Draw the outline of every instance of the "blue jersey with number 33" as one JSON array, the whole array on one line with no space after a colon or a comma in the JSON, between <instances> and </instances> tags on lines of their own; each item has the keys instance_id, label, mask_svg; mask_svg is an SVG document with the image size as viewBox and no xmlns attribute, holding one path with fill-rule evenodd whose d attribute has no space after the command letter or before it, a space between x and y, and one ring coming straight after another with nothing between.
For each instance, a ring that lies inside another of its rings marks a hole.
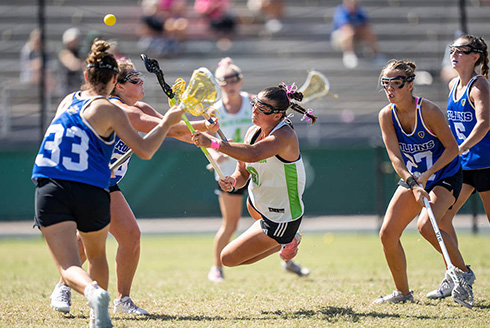
<instances>
[{"instance_id":1,"label":"blue jersey with number 33","mask_svg":"<svg viewBox=\"0 0 490 328\"><path fill-rule=\"evenodd\" d=\"M110 140L103 140L82 116L84 110L93 100L103 98L102 96L82 98L79 92L73 94L73 99L64 112L54 118L46 132L34 164L32 179L34 180L40 177L73 181L84 183L105 189L108 189L110 174L109 164L114 147L115 133L111 136Z\"/></svg>"},{"instance_id":2,"label":"blue jersey with number 33","mask_svg":"<svg viewBox=\"0 0 490 328\"><path fill-rule=\"evenodd\" d=\"M438 138L426 126L423 120L421 106L422 102L422 98L417 98L417 101L414 130L410 133L406 133L403 129L396 114L395 105L392 105L392 117L393 123L398 139L399 147L407 169L415 176L417 176L428 170L441 156L445 148ZM426 185L426 189L431 189L434 184L444 178L453 176L460 170L460 160L457 155L452 161L443 168L431 176L428 180Z\"/></svg>"}]
</instances>

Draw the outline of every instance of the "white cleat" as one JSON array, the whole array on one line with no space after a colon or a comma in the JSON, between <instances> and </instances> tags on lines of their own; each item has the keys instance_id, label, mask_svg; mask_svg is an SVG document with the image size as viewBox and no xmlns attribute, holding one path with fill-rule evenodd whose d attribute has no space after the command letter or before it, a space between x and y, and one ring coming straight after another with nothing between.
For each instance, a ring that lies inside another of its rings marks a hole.
<instances>
[{"instance_id":1,"label":"white cleat","mask_svg":"<svg viewBox=\"0 0 490 328\"><path fill-rule=\"evenodd\" d=\"M71 304L71 288L66 285L58 283L50 296L51 300L51 307L57 311L64 313L69 313Z\"/></svg>"},{"instance_id":2,"label":"white cleat","mask_svg":"<svg viewBox=\"0 0 490 328\"><path fill-rule=\"evenodd\" d=\"M125 313L139 315L148 315L149 313L145 310L135 305L134 303L129 296L122 297L124 298L114 300L114 313Z\"/></svg>"}]
</instances>

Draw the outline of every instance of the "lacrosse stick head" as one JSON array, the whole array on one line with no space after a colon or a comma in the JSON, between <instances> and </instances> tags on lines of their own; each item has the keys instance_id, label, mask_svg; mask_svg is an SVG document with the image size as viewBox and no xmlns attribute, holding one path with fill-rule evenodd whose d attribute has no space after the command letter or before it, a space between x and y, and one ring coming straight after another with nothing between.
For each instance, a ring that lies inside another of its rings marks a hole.
<instances>
[{"instance_id":1,"label":"lacrosse stick head","mask_svg":"<svg viewBox=\"0 0 490 328\"><path fill-rule=\"evenodd\" d=\"M163 71L160 69L158 61L155 59L150 58L145 55L146 54L141 54L140 56L145 65L147 71L156 75L160 85L162 88L164 92L169 98L170 99L174 98L174 95L170 86L165 82L164 77Z\"/></svg>"},{"instance_id":2,"label":"lacrosse stick head","mask_svg":"<svg viewBox=\"0 0 490 328\"><path fill-rule=\"evenodd\" d=\"M161 72L158 61L154 59L152 59L148 57L144 54L141 54L140 56L145 65L146 68L148 72L152 73L156 73Z\"/></svg>"},{"instance_id":3,"label":"lacrosse stick head","mask_svg":"<svg viewBox=\"0 0 490 328\"><path fill-rule=\"evenodd\" d=\"M181 99L183 94L185 90L186 82L184 79L180 78L178 78L174 83L172 86L172 90L174 94L174 98L177 104L177 105L181 103ZM170 98L169 100L169 104L172 105Z\"/></svg>"},{"instance_id":4,"label":"lacrosse stick head","mask_svg":"<svg viewBox=\"0 0 490 328\"><path fill-rule=\"evenodd\" d=\"M315 99L317 99L327 95L334 98L338 98L338 95L330 92L330 84L328 79L321 73L312 69L308 74L307 78L305 82L298 90L298 91L303 93L303 98L302 103L306 103Z\"/></svg>"},{"instance_id":5,"label":"lacrosse stick head","mask_svg":"<svg viewBox=\"0 0 490 328\"><path fill-rule=\"evenodd\" d=\"M219 99L220 93L220 89L212 73L206 68L202 67L194 71L185 90L182 94L180 99L181 101L180 106L183 106L186 111L195 116L202 115L208 107Z\"/></svg>"}]
</instances>

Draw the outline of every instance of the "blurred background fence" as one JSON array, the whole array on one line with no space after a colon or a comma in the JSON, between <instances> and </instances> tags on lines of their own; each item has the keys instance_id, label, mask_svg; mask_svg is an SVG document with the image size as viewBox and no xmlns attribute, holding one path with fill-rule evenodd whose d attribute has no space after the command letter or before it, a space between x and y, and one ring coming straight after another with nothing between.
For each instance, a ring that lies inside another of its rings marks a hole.
<instances>
[{"instance_id":1,"label":"blurred background fence","mask_svg":"<svg viewBox=\"0 0 490 328\"><path fill-rule=\"evenodd\" d=\"M320 118L313 127L300 121L301 117L292 117L307 165L308 184L304 199L307 207L307 215L352 214L382 214L398 181L385 155L376 114L386 103L384 93L380 91L377 82L381 67L361 55L358 67L349 70L343 67L341 52L332 48L329 39L333 13L340 0L285 0L285 13L279 29L268 27L264 16L249 10L246 0L234 0L231 12L237 22L237 29L224 46L209 32L205 23L192 11L193 1L188 1L185 13L189 21L186 39L182 40L176 53L162 55L158 59L168 81L181 77L187 80L195 68L205 66L213 71L221 58L229 56L242 68L244 79L243 90L255 93L266 87L284 82L301 84L305 81L308 69L317 69L329 78L332 92L339 94L338 100L326 97L308 104ZM4 180L0 188L0 220L27 219L32 218L34 185L29 180L34 158L45 128L51 119L58 103L65 94L58 55L63 46L62 35L69 27L79 28L82 44L95 35L117 41L119 53L131 58L139 70L146 71L138 56L142 51L140 47L142 2L134 0L85 0L3 0L0 4L0 74L2 81L0 88L0 167ZM418 74L416 93L435 102L444 110L448 93L447 84L440 76L446 44L453 41L455 33L462 29L490 40L490 0L363 0L362 4L367 11L378 39L380 52L387 58L409 59L416 62ZM195 147L167 139L152 161L132 160L131 169L120 184L137 217L219 216L213 175L205 169L205 159ZM32 31L42 25L46 68L44 76L51 79L42 83L25 81L20 77L23 67L20 54ZM145 101L161 111L168 109L167 101L154 77L147 73ZM116 14L117 24L110 27L103 24L103 17L108 13ZM470 212L472 203L477 212L483 212L479 201L467 203L462 212Z\"/></svg>"}]
</instances>

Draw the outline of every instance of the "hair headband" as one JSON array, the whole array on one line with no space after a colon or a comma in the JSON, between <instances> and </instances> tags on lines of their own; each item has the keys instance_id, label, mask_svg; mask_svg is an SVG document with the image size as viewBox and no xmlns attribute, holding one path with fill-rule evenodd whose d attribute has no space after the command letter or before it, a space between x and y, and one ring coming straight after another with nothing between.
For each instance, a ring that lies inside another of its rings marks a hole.
<instances>
[{"instance_id":1,"label":"hair headband","mask_svg":"<svg viewBox=\"0 0 490 328\"><path fill-rule=\"evenodd\" d=\"M87 68L93 68L109 69L114 71L117 73L121 72L120 71L118 67L110 64L108 64L102 61L100 61L96 63L89 63L87 66Z\"/></svg>"}]
</instances>

